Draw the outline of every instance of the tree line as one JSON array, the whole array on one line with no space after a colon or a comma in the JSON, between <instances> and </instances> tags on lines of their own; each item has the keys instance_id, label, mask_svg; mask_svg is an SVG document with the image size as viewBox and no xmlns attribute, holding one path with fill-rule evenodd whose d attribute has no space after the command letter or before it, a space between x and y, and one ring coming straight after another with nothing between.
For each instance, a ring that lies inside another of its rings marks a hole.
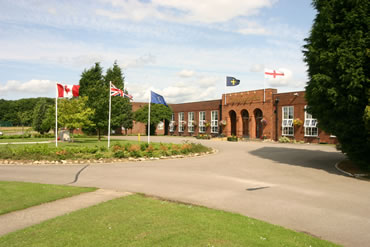
<instances>
[{"instance_id":1,"label":"tree line","mask_svg":"<svg viewBox=\"0 0 370 247\"><path fill-rule=\"evenodd\" d=\"M79 92L79 97L71 99L58 99L58 126L67 128L72 131L77 128L81 128L85 134L97 134L100 141L101 135L107 133L108 124L109 86L111 81L117 88L124 89L124 77L121 69L115 62L111 68L108 68L104 76L102 66L97 62L91 68L83 70L79 83L80 87ZM8 121L17 126L32 126L34 130L41 133L45 133L55 129L55 98L29 98L31 99L9 100L0 100L0 121ZM134 114L132 111L132 106L128 98L120 97L116 96L111 98L111 129L117 129L123 127L127 130L133 128L133 120L147 124L148 106L141 108ZM163 105L153 105L151 111L151 134L154 134L157 124L164 119L170 120L172 112L170 108Z\"/></svg>"}]
</instances>

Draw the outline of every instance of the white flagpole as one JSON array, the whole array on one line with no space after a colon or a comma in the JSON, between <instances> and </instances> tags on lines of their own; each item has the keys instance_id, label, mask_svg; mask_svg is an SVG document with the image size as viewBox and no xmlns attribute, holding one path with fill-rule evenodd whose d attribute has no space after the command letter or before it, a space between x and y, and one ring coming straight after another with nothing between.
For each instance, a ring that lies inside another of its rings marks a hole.
<instances>
[{"instance_id":1,"label":"white flagpole","mask_svg":"<svg viewBox=\"0 0 370 247\"><path fill-rule=\"evenodd\" d=\"M57 124L58 119L57 115L58 113L57 109L58 95L58 86L56 83L56 99L55 108L56 106L55 111L56 116L55 121L55 144L57 148L58 146L58 139L57 141L58 135L58 122Z\"/></svg>"},{"instance_id":2,"label":"white flagpole","mask_svg":"<svg viewBox=\"0 0 370 247\"><path fill-rule=\"evenodd\" d=\"M108 150L110 146L110 132L111 116L111 82L110 80L109 89L109 113L108 128Z\"/></svg>"},{"instance_id":3,"label":"white flagpole","mask_svg":"<svg viewBox=\"0 0 370 247\"><path fill-rule=\"evenodd\" d=\"M264 96L263 103L265 103L265 81L266 79L264 77Z\"/></svg>"},{"instance_id":4,"label":"white flagpole","mask_svg":"<svg viewBox=\"0 0 370 247\"><path fill-rule=\"evenodd\" d=\"M148 109L148 145L150 142L150 119L151 103L151 90L149 93Z\"/></svg>"}]
</instances>

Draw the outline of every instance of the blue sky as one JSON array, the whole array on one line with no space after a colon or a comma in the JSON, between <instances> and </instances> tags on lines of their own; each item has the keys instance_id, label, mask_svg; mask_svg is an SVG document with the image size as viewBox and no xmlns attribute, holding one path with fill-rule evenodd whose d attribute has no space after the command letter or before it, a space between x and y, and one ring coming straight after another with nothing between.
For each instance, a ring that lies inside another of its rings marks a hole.
<instances>
[{"instance_id":1,"label":"blue sky","mask_svg":"<svg viewBox=\"0 0 370 247\"><path fill-rule=\"evenodd\" d=\"M82 71L91 67L96 62L100 62L104 69L110 68L116 59L125 76L125 86L134 97L134 101L146 101L150 89L164 96L169 103L176 103L215 99L221 98L221 93L261 89L265 83L266 87L275 87L280 92L303 90L307 79L306 68L301 50L311 28L315 13L309 0L261 0L257 1L223 0L145 0L120 0L72 1L0 0L0 98L13 99L28 97L55 97L55 83L78 84ZM263 68L284 70L285 78L278 81L264 81ZM233 76L241 80L240 86L225 89L225 76Z\"/></svg>"}]
</instances>

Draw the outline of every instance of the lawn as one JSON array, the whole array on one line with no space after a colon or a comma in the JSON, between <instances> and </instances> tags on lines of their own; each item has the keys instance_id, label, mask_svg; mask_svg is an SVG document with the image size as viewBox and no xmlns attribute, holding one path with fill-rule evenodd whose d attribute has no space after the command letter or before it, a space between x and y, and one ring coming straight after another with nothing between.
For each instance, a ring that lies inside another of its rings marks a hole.
<instances>
[{"instance_id":1,"label":"lawn","mask_svg":"<svg viewBox=\"0 0 370 247\"><path fill-rule=\"evenodd\" d=\"M10 182L0 181L0 215L13 211L22 209L43 203L52 201L63 198L69 197L83 193L93 191L97 189L93 188L87 188L67 186L57 185L49 185L33 183L17 182Z\"/></svg>"},{"instance_id":2,"label":"lawn","mask_svg":"<svg viewBox=\"0 0 370 247\"><path fill-rule=\"evenodd\" d=\"M107 202L88 208L80 210L4 236L0 238L0 246L114 246L230 246L316 246L337 246L335 244L300 233L237 214L195 206L169 202L137 195L132 195Z\"/></svg>"},{"instance_id":3,"label":"lawn","mask_svg":"<svg viewBox=\"0 0 370 247\"><path fill-rule=\"evenodd\" d=\"M143 140L143 142L123 140L112 140L110 149L107 148L107 143L106 139L98 142L97 138L82 137L76 138L74 142L62 142L58 143L58 147L55 147L55 143L35 144L4 144L0 145L0 159L25 160L50 160L83 159L99 159L122 158L127 158L132 157L136 158L145 157L156 157L196 153L204 153L212 150L211 149L200 144L190 143L177 144L165 143L153 143L149 144ZM12 139L11 142L17 142L22 139ZM42 138L33 138L40 142Z\"/></svg>"}]
</instances>

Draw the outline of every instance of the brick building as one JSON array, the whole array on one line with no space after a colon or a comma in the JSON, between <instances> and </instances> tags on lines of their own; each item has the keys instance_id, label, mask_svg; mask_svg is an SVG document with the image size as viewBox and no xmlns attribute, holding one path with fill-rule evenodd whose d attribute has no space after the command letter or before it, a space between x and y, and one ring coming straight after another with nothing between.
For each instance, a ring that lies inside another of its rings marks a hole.
<instances>
[{"instance_id":1,"label":"brick building","mask_svg":"<svg viewBox=\"0 0 370 247\"><path fill-rule=\"evenodd\" d=\"M192 136L200 134L208 134L214 136L218 136L222 134L226 136L230 136L234 135L239 137L255 139L267 139L278 140L279 137L283 136L300 141L316 143L322 142L329 143L337 143L336 138L324 132L317 127L317 120L305 111L306 103L304 96L305 92L303 91L284 93L278 93L276 89L269 88L264 90L257 90L224 94L221 99L215 100L175 104L168 104L172 109L173 113L171 121L164 121L158 125L156 133L160 135L173 135ZM134 123L133 129L128 131L129 134L145 133L146 131L144 123ZM133 102L133 111L135 111L147 103Z\"/></svg>"}]
</instances>

